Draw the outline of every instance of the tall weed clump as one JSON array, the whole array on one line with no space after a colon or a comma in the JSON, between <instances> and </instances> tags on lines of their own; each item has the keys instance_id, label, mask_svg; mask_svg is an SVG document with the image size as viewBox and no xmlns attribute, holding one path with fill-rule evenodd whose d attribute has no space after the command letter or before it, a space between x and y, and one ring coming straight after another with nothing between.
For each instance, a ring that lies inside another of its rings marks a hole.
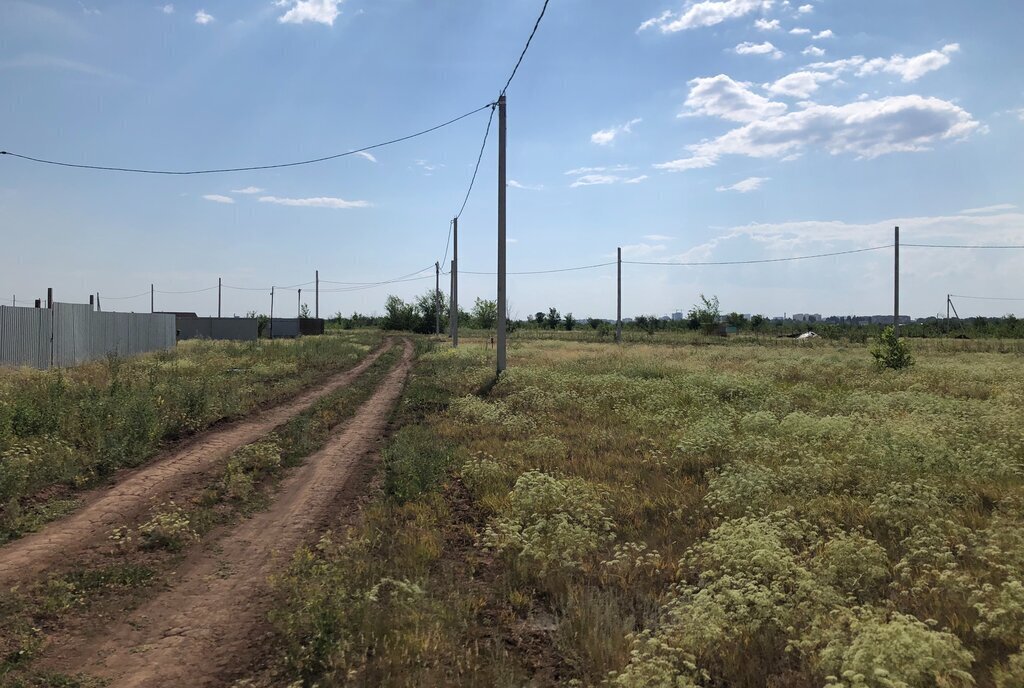
<instances>
[{"instance_id":1,"label":"tall weed clump","mask_svg":"<svg viewBox=\"0 0 1024 688\"><path fill-rule=\"evenodd\" d=\"M876 347L872 349L872 355L879 366L883 368L898 370L912 366L914 361L907 343L899 338L894 327L890 326L881 331Z\"/></svg>"}]
</instances>

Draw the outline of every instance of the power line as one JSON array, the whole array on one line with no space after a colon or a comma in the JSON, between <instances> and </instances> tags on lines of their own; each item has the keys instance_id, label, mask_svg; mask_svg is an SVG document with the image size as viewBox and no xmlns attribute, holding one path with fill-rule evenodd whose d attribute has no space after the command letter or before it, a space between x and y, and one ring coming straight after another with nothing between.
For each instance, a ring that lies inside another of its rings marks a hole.
<instances>
[{"instance_id":1,"label":"power line","mask_svg":"<svg viewBox=\"0 0 1024 688\"><path fill-rule=\"evenodd\" d=\"M71 163L38 158L7 151L0 151L0 155L5 155L38 163L71 168L158 175L194 175L266 170L313 164L344 157L409 140L448 126L490 107L494 104L489 103L445 122L415 133L341 153L305 160L285 163L229 168L192 170L184 171L132 168Z\"/></svg>"},{"instance_id":2,"label":"power line","mask_svg":"<svg viewBox=\"0 0 1024 688\"><path fill-rule=\"evenodd\" d=\"M210 287L193 290L181 291L170 291L154 290L155 293L168 295L175 294L191 294L204 292L213 290L219 288L215 285Z\"/></svg>"},{"instance_id":3,"label":"power line","mask_svg":"<svg viewBox=\"0 0 1024 688\"><path fill-rule=\"evenodd\" d=\"M615 261L612 261L603 263L562 268L528 271L510 271L505 274L512 275L529 275L558 273L583 270L591 269L615 265ZM498 274L493 271L475 271L459 270L460 274L489 275Z\"/></svg>"},{"instance_id":4,"label":"power line","mask_svg":"<svg viewBox=\"0 0 1024 688\"><path fill-rule=\"evenodd\" d=\"M785 262L818 258L854 254L892 248L892 244L842 251L809 255L767 259L724 261L686 262L652 261L631 261L623 260L623 264L650 265L695 266L715 266L772 263Z\"/></svg>"},{"instance_id":5,"label":"power line","mask_svg":"<svg viewBox=\"0 0 1024 688\"><path fill-rule=\"evenodd\" d=\"M105 300L125 300L137 298L150 295L150 291L146 291L136 295L128 296L115 297L105 296L101 297Z\"/></svg>"},{"instance_id":6,"label":"power line","mask_svg":"<svg viewBox=\"0 0 1024 688\"><path fill-rule=\"evenodd\" d=\"M501 91L501 95L504 95L515 76L519 67L523 61L526 54L543 18L547 8L549 0L545 0L540 13L531 32L519 58L514 67L505 85Z\"/></svg>"},{"instance_id":7,"label":"power line","mask_svg":"<svg viewBox=\"0 0 1024 688\"><path fill-rule=\"evenodd\" d=\"M901 247L939 248L958 249L1024 249L1024 245L956 245L934 244L901 243Z\"/></svg>"},{"instance_id":8,"label":"power line","mask_svg":"<svg viewBox=\"0 0 1024 688\"><path fill-rule=\"evenodd\" d=\"M421 273L433 268L433 265L431 265L407 274L385 280L374 282L345 282L320 279L321 283L335 284L351 286L373 286L401 280Z\"/></svg>"},{"instance_id":9,"label":"power line","mask_svg":"<svg viewBox=\"0 0 1024 688\"><path fill-rule=\"evenodd\" d=\"M374 288L391 284L416 281L433 278L433 275L422 275L422 276L403 279L399 279L376 283L372 283L360 286L347 287L332 289L320 289L321 293L336 293L360 291Z\"/></svg>"},{"instance_id":10,"label":"power line","mask_svg":"<svg viewBox=\"0 0 1024 688\"><path fill-rule=\"evenodd\" d=\"M949 297L953 297L957 298L979 300L1004 301L1024 301L1024 298L1004 297L971 296L965 295L950 294Z\"/></svg>"}]
</instances>

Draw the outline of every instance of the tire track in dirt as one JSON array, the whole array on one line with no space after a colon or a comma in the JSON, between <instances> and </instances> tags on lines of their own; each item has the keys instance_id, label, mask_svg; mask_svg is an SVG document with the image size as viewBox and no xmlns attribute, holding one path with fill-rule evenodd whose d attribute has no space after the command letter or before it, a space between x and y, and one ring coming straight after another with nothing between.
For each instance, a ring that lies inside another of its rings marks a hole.
<instances>
[{"instance_id":1,"label":"tire track in dirt","mask_svg":"<svg viewBox=\"0 0 1024 688\"><path fill-rule=\"evenodd\" d=\"M268 576L286 567L296 547L315 538L337 515L338 505L359 495L363 484L356 478L373 458L411 369L413 346L406 339L403 358L351 420L325 446L285 480L270 510L258 513L222 535L208 547L197 548L178 569L178 582L124 618L85 637L63 639L43 662L48 668L99 676L109 680L112 687L148 688L160 686L227 686L260 656L268 630L266 618L272 599Z\"/></svg>"},{"instance_id":2,"label":"tire track in dirt","mask_svg":"<svg viewBox=\"0 0 1024 688\"><path fill-rule=\"evenodd\" d=\"M327 382L301 393L289 400L249 417L201 434L179 447L129 473L112 486L96 489L85 495L83 505L72 514L48 524L41 530L0 547L0 587L8 587L36 578L40 574L66 563L89 548L105 541L112 528L132 522L144 514L153 504L166 500L172 493L200 480L235 450L262 437L308 408L321 398L352 382L393 346L389 340L354 367L330 378Z\"/></svg>"}]
</instances>

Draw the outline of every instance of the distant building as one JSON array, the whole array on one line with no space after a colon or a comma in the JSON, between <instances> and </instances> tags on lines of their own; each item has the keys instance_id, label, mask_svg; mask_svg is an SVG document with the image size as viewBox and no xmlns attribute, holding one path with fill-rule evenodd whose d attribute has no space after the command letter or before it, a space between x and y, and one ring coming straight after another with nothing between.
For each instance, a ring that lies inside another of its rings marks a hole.
<instances>
[{"instance_id":1,"label":"distant building","mask_svg":"<svg viewBox=\"0 0 1024 688\"><path fill-rule=\"evenodd\" d=\"M672 313L671 319L674 321L681 321L683 318L683 312L681 311L676 311Z\"/></svg>"}]
</instances>

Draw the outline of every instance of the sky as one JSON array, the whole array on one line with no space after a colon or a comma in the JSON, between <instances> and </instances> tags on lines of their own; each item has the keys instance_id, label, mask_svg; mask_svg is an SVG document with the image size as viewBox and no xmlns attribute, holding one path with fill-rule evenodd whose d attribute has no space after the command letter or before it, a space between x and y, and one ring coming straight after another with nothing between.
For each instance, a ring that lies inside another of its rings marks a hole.
<instances>
[{"instance_id":1,"label":"sky","mask_svg":"<svg viewBox=\"0 0 1024 688\"><path fill-rule=\"evenodd\" d=\"M1024 245L1024 46L1018 38L1024 7L1020 0L900 0L703 0L553 0L508 93L508 270L513 273L610 263L621 246L625 262L725 262L813 255L890 245L897 224L904 244ZM207 0L166 3L141 0L3 0L0 4L0 150L70 163L182 170L274 164L346 152L429 128L495 101L535 23L542 0ZM0 303L29 302L53 286L56 300L82 303L99 291L104 310L149 311L149 284L156 284L156 309L215 314L219 277L225 315L268 310L275 284L275 314L293 315L301 298L291 287L321 277L320 313L381 312L388 293L409 299L434 287L434 262L445 260L450 220L462 206L491 111L484 110L416 139L313 165L216 175L165 176L71 169L0 156ZM882 314L892 312L893 254L889 248L824 258L741 266L623 265L623 316L686 310L703 294L719 296L723 310L750 313ZM901 253L901 313L917 316L945 313L946 294L1024 299L1024 250L960 250L904 247ZM459 222L460 303L496 296L494 274L496 263L497 135L493 124L473 191ZM580 317L615 317L615 265L582 270L507 277L510 312L519 318L552 306ZM953 298L960 315L1024 314L1024 302ZM422 269L419 279L353 290L349 284L387 281ZM312 284L300 295L313 308Z\"/></svg>"}]
</instances>

